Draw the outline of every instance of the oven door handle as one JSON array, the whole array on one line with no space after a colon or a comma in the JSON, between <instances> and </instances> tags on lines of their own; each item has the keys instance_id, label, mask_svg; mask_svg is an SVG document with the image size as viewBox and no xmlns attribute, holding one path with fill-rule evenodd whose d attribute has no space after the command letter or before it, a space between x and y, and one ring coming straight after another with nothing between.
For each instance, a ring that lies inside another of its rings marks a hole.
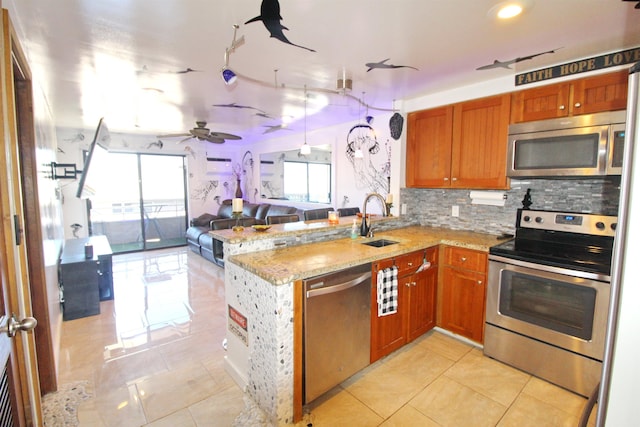
<instances>
[{"instance_id":1,"label":"oven door handle","mask_svg":"<svg viewBox=\"0 0 640 427\"><path fill-rule=\"evenodd\" d=\"M610 276L598 273L588 272L552 266L512 258L508 257L490 254L488 259L491 261L496 261L511 265L523 267L546 272L560 274L575 277L603 282L610 283Z\"/></svg>"}]
</instances>

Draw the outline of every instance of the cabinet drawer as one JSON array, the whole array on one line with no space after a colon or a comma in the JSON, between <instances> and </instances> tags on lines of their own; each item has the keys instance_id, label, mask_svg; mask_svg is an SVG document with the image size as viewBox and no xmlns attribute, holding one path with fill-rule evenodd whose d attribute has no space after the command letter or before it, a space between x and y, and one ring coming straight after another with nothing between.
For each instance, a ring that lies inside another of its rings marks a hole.
<instances>
[{"instance_id":1,"label":"cabinet drawer","mask_svg":"<svg viewBox=\"0 0 640 427\"><path fill-rule=\"evenodd\" d=\"M487 254L479 251L458 247L446 246L444 249L444 263L456 267L479 272L485 272L487 265Z\"/></svg>"},{"instance_id":2,"label":"cabinet drawer","mask_svg":"<svg viewBox=\"0 0 640 427\"><path fill-rule=\"evenodd\" d=\"M423 251L419 251L408 254L400 256L395 258L395 263L398 268L399 272L401 276L415 273L416 269L421 265L423 258Z\"/></svg>"},{"instance_id":3,"label":"cabinet drawer","mask_svg":"<svg viewBox=\"0 0 640 427\"><path fill-rule=\"evenodd\" d=\"M383 269L391 267L395 264L398 268L398 276L401 277L406 275L415 273L416 269L421 265L423 258L423 251L417 251L411 253L390 258L379 261L377 264L376 272Z\"/></svg>"}]
</instances>

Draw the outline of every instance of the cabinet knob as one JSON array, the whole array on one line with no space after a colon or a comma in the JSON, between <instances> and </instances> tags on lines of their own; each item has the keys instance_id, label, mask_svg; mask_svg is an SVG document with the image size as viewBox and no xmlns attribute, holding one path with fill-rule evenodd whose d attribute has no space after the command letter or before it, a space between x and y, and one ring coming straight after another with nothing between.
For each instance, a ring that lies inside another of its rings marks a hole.
<instances>
[{"instance_id":1,"label":"cabinet knob","mask_svg":"<svg viewBox=\"0 0 640 427\"><path fill-rule=\"evenodd\" d=\"M581 107L581 103L580 102L576 102L574 105L575 108L577 108Z\"/></svg>"},{"instance_id":2,"label":"cabinet knob","mask_svg":"<svg viewBox=\"0 0 640 427\"><path fill-rule=\"evenodd\" d=\"M409 283L408 281L405 285L406 287L410 287L411 285L410 281Z\"/></svg>"},{"instance_id":3,"label":"cabinet knob","mask_svg":"<svg viewBox=\"0 0 640 427\"><path fill-rule=\"evenodd\" d=\"M483 281L482 280L478 280L477 283L478 285L482 285Z\"/></svg>"},{"instance_id":4,"label":"cabinet knob","mask_svg":"<svg viewBox=\"0 0 640 427\"><path fill-rule=\"evenodd\" d=\"M457 179L458 178L454 177L453 176L452 181L457 181Z\"/></svg>"},{"instance_id":5,"label":"cabinet knob","mask_svg":"<svg viewBox=\"0 0 640 427\"><path fill-rule=\"evenodd\" d=\"M565 109L565 105L560 105L559 108L559 110L564 110Z\"/></svg>"},{"instance_id":6,"label":"cabinet knob","mask_svg":"<svg viewBox=\"0 0 640 427\"><path fill-rule=\"evenodd\" d=\"M462 257L460 258L461 262L466 262L467 258L466 257Z\"/></svg>"},{"instance_id":7,"label":"cabinet knob","mask_svg":"<svg viewBox=\"0 0 640 427\"><path fill-rule=\"evenodd\" d=\"M413 265L413 263L411 262L409 262L407 263L408 267L412 267Z\"/></svg>"},{"instance_id":8,"label":"cabinet knob","mask_svg":"<svg viewBox=\"0 0 640 427\"><path fill-rule=\"evenodd\" d=\"M447 181L450 179L447 177L442 178L445 180L443 181Z\"/></svg>"}]
</instances>

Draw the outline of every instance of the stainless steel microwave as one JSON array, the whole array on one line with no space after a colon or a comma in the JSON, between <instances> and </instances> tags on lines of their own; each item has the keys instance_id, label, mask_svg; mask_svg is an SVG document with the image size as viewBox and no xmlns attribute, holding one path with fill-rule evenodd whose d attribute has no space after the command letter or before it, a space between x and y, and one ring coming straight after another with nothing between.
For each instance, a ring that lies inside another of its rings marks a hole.
<instances>
[{"instance_id":1,"label":"stainless steel microwave","mask_svg":"<svg viewBox=\"0 0 640 427\"><path fill-rule=\"evenodd\" d=\"M509 126L507 177L544 177L621 175L622 155L624 146L626 111L617 111L515 124Z\"/></svg>"}]
</instances>

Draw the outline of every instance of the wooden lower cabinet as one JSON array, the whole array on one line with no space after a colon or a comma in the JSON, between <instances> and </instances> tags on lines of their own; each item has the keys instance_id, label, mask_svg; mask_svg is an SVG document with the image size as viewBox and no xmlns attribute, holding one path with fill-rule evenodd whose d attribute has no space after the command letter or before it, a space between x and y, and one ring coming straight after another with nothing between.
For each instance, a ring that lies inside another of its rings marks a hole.
<instances>
[{"instance_id":1,"label":"wooden lower cabinet","mask_svg":"<svg viewBox=\"0 0 640 427\"><path fill-rule=\"evenodd\" d=\"M441 264L441 269L440 327L479 343L483 343L486 293L486 279L487 253L458 247L444 246Z\"/></svg>"},{"instance_id":2,"label":"wooden lower cabinet","mask_svg":"<svg viewBox=\"0 0 640 427\"><path fill-rule=\"evenodd\" d=\"M436 293L438 277L438 272L437 265L432 264L430 268L422 272L410 276L411 282L409 297L408 343L412 341L435 327L436 319Z\"/></svg>"},{"instance_id":3,"label":"wooden lower cabinet","mask_svg":"<svg viewBox=\"0 0 640 427\"><path fill-rule=\"evenodd\" d=\"M373 264L372 269L373 276L372 281L371 348L371 363L407 344L434 327L436 318L436 292L438 280L438 271L437 264L438 252L437 247L434 247L379 261ZM396 313L384 316L378 317L377 306L377 272L394 265L398 266L398 309ZM425 259L430 263L429 267L416 272Z\"/></svg>"}]
</instances>

